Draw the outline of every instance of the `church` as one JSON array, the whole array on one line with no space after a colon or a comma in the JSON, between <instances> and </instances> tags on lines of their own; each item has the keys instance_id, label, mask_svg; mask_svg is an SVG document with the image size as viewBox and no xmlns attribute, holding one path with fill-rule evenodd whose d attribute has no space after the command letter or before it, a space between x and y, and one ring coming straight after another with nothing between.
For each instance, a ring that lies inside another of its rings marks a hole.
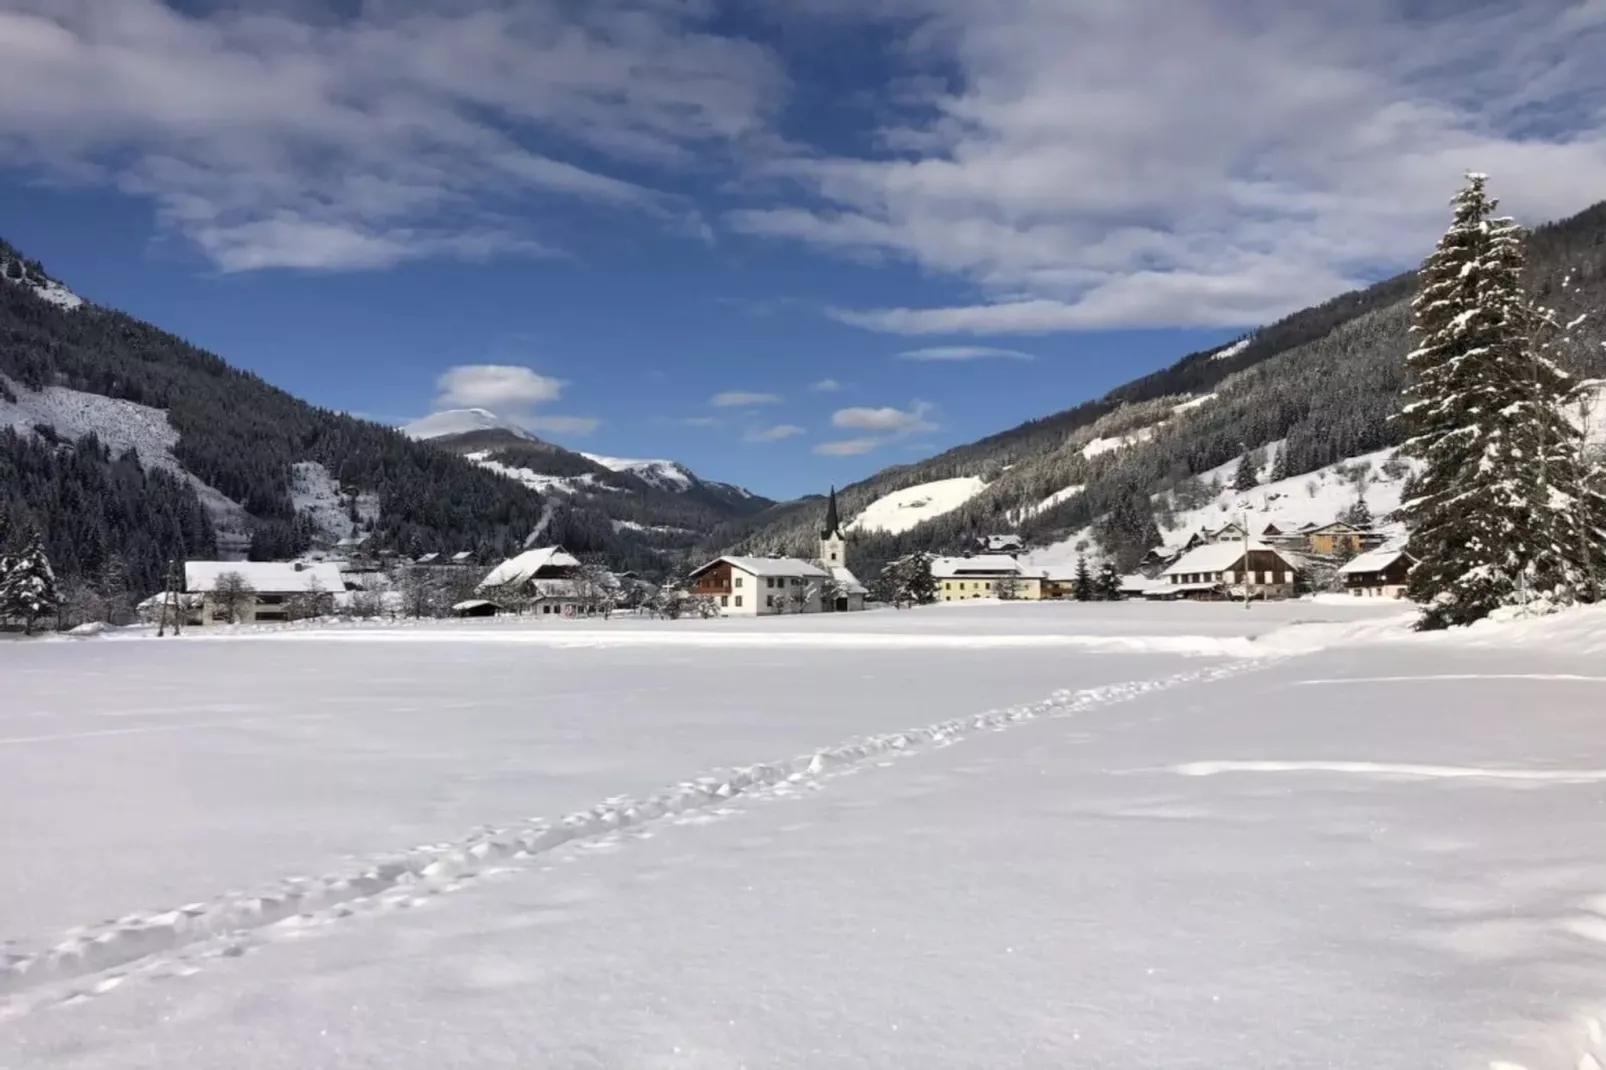
<instances>
[{"instance_id":1,"label":"church","mask_svg":"<svg viewBox=\"0 0 1606 1070\"><path fill-rule=\"evenodd\" d=\"M689 592L715 600L723 616L757 616L793 613L841 612L865 610L868 591L847 565L848 544L841 525L835 493L832 488L819 538L819 556L813 561L783 557L722 556L692 571L688 577Z\"/></svg>"}]
</instances>

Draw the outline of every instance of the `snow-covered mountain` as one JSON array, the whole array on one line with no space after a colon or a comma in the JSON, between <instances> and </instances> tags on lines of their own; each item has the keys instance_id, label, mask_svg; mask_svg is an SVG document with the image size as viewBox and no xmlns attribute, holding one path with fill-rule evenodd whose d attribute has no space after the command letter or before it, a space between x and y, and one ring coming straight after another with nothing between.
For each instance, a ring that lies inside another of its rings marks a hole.
<instances>
[{"instance_id":1,"label":"snow-covered mountain","mask_svg":"<svg viewBox=\"0 0 1606 1070\"><path fill-rule=\"evenodd\" d=\"M500 417L484 408L465 408L439 411L404 425L399 429L408 437L419 440L426 440L485 431L502 430L520 438L534 441L536 437L513 421Z\"/></svg>"},{"instance_id":2,"label":"snow-covered mountain","mask_svg":"<svg viewBox=\"0 0 1606 1070\"><path fill-rule=\"evenodd\" d=\"M0 281L6 282L29 289L42 300L61 308L69 310L76 309L84 304L83 300L64 285L46 274L39 262L26 259L0 242Z\"/></svg>"},{"instance_id":3,"label":"snow-covered mountain","mask_svg":"<svg viewBox=\"0 0 1606 1070\"><path fill-rule=\"evenodd\" d=\"M660 459L627 459L583 452L581 455L615 472L627 472L658 488L674 492L686 491L701 480L680 462Z\"/></svg>"}]
</instances>

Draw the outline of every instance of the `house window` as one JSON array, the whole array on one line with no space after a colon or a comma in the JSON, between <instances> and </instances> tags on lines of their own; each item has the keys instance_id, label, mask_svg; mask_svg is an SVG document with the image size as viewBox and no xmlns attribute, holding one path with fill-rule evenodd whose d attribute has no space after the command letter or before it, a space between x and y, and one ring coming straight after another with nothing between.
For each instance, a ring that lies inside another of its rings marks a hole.
<instances>
[{"instance_id":1,"label":"house window","mask_svg":"<svg viewBox=\"0 0 1606 1070\"><path fill-rule=\"evenodd\" d=\"M774 604L774 595L765 595L765 606L773 608Z\"/></svg>"},{"instance_id":2,"label":"house window","mask_svg":"<svg viewBox=\"0 0 1606 1070\"><path fill-rule=\"evenodd\" d=\"M729 595L720 595L720 603L722 607L728 607L729 603Z\"/></svg>"},{"instance_id":3,"label":"house window","mask_svg":"<svg viewBox=\"0 0 1606 1070\"><path fill-rule=\"evenodd\" d=\"M734 603L736 607L741 607L743 603L743 598L740 594L735 597Z\"/></svg>"},{"instance_id":4,"label":"house window","mask_svg":"<svg viewBox=\"0 0 1606 1070\"><path fill-rule=\"evenodd\" d=\"M737 576L734 580L734 586L739 588L743 586L743 577Z\"/></svg>"}]
</instances>

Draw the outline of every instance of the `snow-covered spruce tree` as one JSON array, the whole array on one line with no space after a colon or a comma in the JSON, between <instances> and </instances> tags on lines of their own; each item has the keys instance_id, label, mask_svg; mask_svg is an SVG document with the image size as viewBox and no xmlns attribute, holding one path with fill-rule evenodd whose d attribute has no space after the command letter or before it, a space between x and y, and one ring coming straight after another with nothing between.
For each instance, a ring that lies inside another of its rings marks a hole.
<instances>
[{"instance_id":1,"label":"snow-covered spruce tree","mask_svg":"<svg viewBox=\"0 0 1606 1070\"><path fill-rule=\"evenodd\" d=\"M3 574L0 578L0 619L8 619L22 623L25 634L31 634L37 621L55 610L62 600L54 573L45 551L42 536L36 530L31 533L23 551L3 565Z\"/></svg>"},{"instance_id":2,"label":"snow-covered spruce tree","mask_svg":"<svg viewBox=\"0 0 1606 1070\"><path fill-rule=\"evenodd\" d=\"M1560 411L1571 382L1539 348L1540 318L1522 294L1523 233L1512 220L1493 216L1497 204L1486 192L1486 176L1473 174L1455 199L1453 223L1422 267L1414 311L1418 345L1406 358L1410 381L1398 420L1408 437L1402 451L1424 463L1408 485L1400 513L1410 531L1410 550L1420 563L1408 580L1407 594L1424 608L1417 627L1425 630L1472 623L1500 607L1533 596L1569 602L1588 581L1576 524L1580 475L1577 434Z\"/></svg>"},{"instance_id":3,"label":"snow-covered spruce tree","mask_svg":"<svg viewBox=\"0 0 1606 1070\"><path fill-rule=\"evenodd\" d=\"M1106 557L1101 563L1095 579L1095 596L1097 600L1112 601L1120 600L1122 596L1122 580L1114 562Z\"/></svg>"},{"instance_id":4,"label":"snow-covered spruce tree","mask_svg":"<svg viewBox=\"0 0 1606 1070\"><path fill-rule=\"evenodd\" d=\"M1095 593L1094 582L1086 561L1085 556L1079 556L1073 583L1073 596L1075 600L1084 602L1093 600Z\"/></svg>"},{"instance_id":5,"label":"snow-covered spruce tree","mask_svg":"<svg viewBox=\"0 0 1606 1070\"><path fill-rule=\"evenodd\" d=\"M1254 489L1259 483L1255 465L1251 453L1244 453L1235 471L1233 482L1233 489L1240 492Z\"/></svg>"}]
</instances>

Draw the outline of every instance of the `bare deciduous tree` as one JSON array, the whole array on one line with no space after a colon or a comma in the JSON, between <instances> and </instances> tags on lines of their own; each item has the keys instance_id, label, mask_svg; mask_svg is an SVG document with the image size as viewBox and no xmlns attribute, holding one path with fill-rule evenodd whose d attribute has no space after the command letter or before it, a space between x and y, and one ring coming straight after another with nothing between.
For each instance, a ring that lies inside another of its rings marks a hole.
<instances>
[{"instance_id":1,"label":"bare deciduous tree","mask_svg":"<svg viewBox=\"0 0 1606 1070\"><path fill-rule=\"evenodd\" d=\"M255 605L256 589L240 571L231 570L220 573L216 578L210 596L214 614L229 623L238 623L245 611Z\"/></svg>"}]
</instances>

